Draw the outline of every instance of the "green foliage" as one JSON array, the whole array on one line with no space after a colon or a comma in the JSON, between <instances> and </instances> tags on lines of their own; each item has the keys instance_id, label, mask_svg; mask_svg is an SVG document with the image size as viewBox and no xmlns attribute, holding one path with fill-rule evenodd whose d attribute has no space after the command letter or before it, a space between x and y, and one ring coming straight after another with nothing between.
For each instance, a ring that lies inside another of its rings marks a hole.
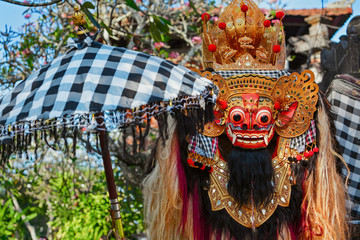
<instances>
[{"instance_id":1,"label":"green foliage","mask_svg":"<svg viewBox=\"0 0 360 240\"><path fill-rule=\"evenodd\" d=\"M92 3L88 2L85 2L82 6L81 4L81 9L86 15L91 22L96 27L99 29L101 28L100 24L98 22L94 17L90 11L88 10L91 9L95 9L95 7Z\"/></svg>"},{"instance_id":2,"label":"green foliage","mask_svg":"<svg viewBox=\"0 0 360 240\"><path fill-rule=\"evenodd\" d=\"M109 199L106 190L106 183L104 173L99 173L99 178L95 183L93 188L96 192L85 192L77 194L81 184L72 182L72 178L68 176L60 176L50 179L49 187L53 193L57 193L51 198L53 208L51 209L54 219L50 224L56 234L53 236L57 239L98 239L102 236L107 235L110 229L111 223L111 218L108 210L110 206ZM126 197L119 199L120 203L125 235L130 238L132 234L141 232L143 230L142 215L142 208L141 199L136 199L131 190L133 189L129 186L126 191ZM136 194L139 194L139 190L135 188Z\"/></svg>"},{"instance_id":3,"label":"green foliage","mask_svg":"<svg viewBox=\"0 0 360 240\"><path fill-rule=\"evenodd\" d=\"M13 239L17 239L15 233L22 237L26 235L26 231L24 227L24 222L32 220L38 216L37 209L29 205L28 204L21 209L21 212L16 210L13 199L19 200L20 194L17 190L16 184L10 181L3 177L1 177L4 172L2 170L0 173L0 190L0 239L7 239L11 240Z\"/></svg>"},{"instance_id":4,"label":"green foliage","mask_svg":"<svg viewBox=\"0 0 360 240\"><path fill-rule=\"evenodd\" d=\"M134 9L135 10L140 11L140 9L139 8L133 0L125 0L127 6L128 6Z\"/></svg>"},{"instance_id":5,"label":"green foliage","mask_svg":"<svg viewBox=\"0 0 360 240\"><path fill-rule=\"evenodd\" d=\"M156 42L167 42L169 39L169 34L168 36L169 30L169 25L171 25L169 21L163 18L153 15L151 17L150 26L149 28L151 36L154 40Z\"/></svg>"},{"instance_id":6,"label":"green foliage","mask_svg":"<svg viewBox=\"0 0 360 240\"><path fill-rule=\"evenodd\" d=\"M10 168L0 174L0 239L17 239L13 236L19 235L23 239L28 239L29 233L23 222L28 221L35 227L38 237L45 237L53 239L99 239L103 236L107 236L111 228L112 222L109 211L110 205L104 173L95 166L84 167L84 161L78 158L68 159L53 159L44 164L36 164L28 170L19 167L20 161L16 158L12 165L17 167ZM120 195L119 199L125 235L127 239L132 239L133 235L141 233L144 229L142 212L143 208L140 187L131 185L125 183L120 170L115 167L116 181ZM23 210L21 214L16 210L10 197L15 196ZM46 235L49 231L52 235ZM70 165L64 164L69 161Z\"/></svg>"},{"instance_id":7,"label":"green foliage","mask_svg":"<svg viewBox=\"0 0 360 240\"><path fill-rule=\"evenodd\" d=\"M98 239L102 236L107 235L111 222L110 216L108 212L109 202L105 194L93 194L91 193L87 194L81 193L78 198L72 201L67 198L59 199L59 203L55 205L52 210L54 213L54 221L50 222L51 227L55 230L56 233L54 237L57 239L77 239L81 240L92 239ZM68 202L65 205L64 202Z\"/></svg>"},{"instance_id":8,"label":"green foliage","mask_svg":"<svg viewBox=\"0 0 360 240\"><path fill-rule=\"evenodd\" d=\"M17 212L14 209L14 207L11 199L7 199L0 207L0 239L16 239L14 236L15 231L19 229L19 226L21 222L21 215Z\"/></svg>"}]
</instances>

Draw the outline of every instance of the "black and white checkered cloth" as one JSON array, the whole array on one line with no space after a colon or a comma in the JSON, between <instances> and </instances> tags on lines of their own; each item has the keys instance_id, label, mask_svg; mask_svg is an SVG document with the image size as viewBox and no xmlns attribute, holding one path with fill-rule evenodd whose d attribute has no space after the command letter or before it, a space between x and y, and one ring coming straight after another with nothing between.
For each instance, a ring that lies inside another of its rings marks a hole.
<instances>
[{"instance_id":1,"label":"black and white checkered cloth","mask_svg":"<svg viewBox=\"0 0 360 240\"><path fill-rule=\"evenodd\" d=\"M284 70L254 70L248 69L250 70L242 70L224 71L218 71L213 73L215 73L223 77L223 78L227 78L233 76L244 74L254 74L266 76L272 78L279 78L285 75L288 76L291 74L288 71Z\"/></svg>"},{"instance_id":2,"label":"black and white checkered cloth","mask_svg":"<svg viewBox=\"0 0 360 240\"><path fill-rule=\"evenodd\" d=\"M308 145L314 142L316 138L316 130L315 121L313 120L311 120L310 125L307 131L303 134L297 137L291 139L289 147L293 149L295 149L300 153L304 152L306 149L306 145Z\"/></svg>"},{"instance_id":3,"label":"black and white checkered cloth","mask_svg":"<svg viewBox=\"0 0 360 240\"><path fill-rule=\"evenodd\" d=\"M132 109L142 105L154 102L166 101L184 96L196 96L213 83L209 80L202 77L186 68L160 58L136 51L103 45L92 41L89 46L81 49L72 49L64 55L56 58L50 63L32 74L14 88L11 92L0 99L0 127L20 121L31 121L41 119L50 119L69 114L84 114L116 110Z\"/></svg>"},{"instance_id":4,"label":"black and white checkered cloth","mask_svg":"<svg viewBox=\"0 0 360 240\"><path fill-rule=\"evenodd\" d=\"M216 137L208 137L200 133L195 134L190 140L188 148L189 152L197 153L198 154L205 157L212 159L214 158L217 148L218 142L218 138Z\"/></svg>"},{"instance_id":5,"label":"black and white checkered cloth","mask_svg":"<svg viewBox=\"0 0 360 240\"><path fill-rule=\"evenodd\" d=\"M348 191L351 201L351 217L355 220L360 220L360 85L353 84L343 79L334 79L332 82L327 93L327 97L332 106L332 111L334 116L336 131L336 136L343 154L342 155L350 170L350 174ZM344 168L342 173L346 176L348 171Z\"/></svg>"}]
</instances>

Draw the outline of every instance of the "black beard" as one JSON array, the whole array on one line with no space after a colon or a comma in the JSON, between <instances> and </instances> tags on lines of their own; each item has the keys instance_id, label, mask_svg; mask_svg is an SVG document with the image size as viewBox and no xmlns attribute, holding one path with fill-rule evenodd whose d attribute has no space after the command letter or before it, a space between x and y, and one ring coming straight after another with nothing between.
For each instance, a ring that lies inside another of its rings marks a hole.
<instances>
[{"instance_id":1,"label":"black beard","mask_svg":"<svg viewBox=\"0 0 360 240\"><path fill-rule=\"evenodd\" d=\"M252 150L247 150L234 147L227 157L227 161L230 173L229 181L227 186L228 192L240 206L250 204L252 201L254 205L258 210L263 204L267 204L272 198L274 194L274 188L273 184L274 180L274 170L272 166L272 159L268 149Z\"/></svg>"}]
</instances>

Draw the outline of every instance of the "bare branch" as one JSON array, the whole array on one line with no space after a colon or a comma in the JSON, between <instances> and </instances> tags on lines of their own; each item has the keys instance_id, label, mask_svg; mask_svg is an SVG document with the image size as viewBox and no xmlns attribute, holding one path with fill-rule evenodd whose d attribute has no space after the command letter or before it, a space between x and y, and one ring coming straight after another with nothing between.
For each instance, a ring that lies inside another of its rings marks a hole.
<instances>
[{"instance_id":1,"label":"bare branch","mask_svg":"<svg viewBox=\"0 0 360 240\"><path fill-rule=\"evenodd\" d=\"M36 240L38 239L36 235L35 228L31 225L29 221L24 221L24 223L26 227L30 233L32 240ZM21 218L23 221L26 217L22 214L22 210L15 196L11 193L10 192L12 200L16 211L21 214Z\"/></svg>"}]
</instances>

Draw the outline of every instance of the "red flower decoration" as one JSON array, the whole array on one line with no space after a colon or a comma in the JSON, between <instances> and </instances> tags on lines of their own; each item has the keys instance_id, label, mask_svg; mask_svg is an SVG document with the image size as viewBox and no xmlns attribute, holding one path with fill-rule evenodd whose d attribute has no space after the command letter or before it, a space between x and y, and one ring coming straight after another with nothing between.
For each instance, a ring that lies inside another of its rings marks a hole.
<instances>
[{"instance_id":1,"label":"red flower decoration","mask_svg":"<svg viewBox=\"0 0 360 240\"><path fill-rule=\"evenodd\" d=\"M305 158L308 158L309 157L309 153L307 152L305 152L304 155Z\"/></svg>"},{"instance_id":2,"label":"red flower decoration","mask_svg":"<svg viewBox=\"0 0 360 240\"><path fill-rule=\"evenodd\" d=\"M275 110L280 110L281 106L280 102L275 102L274 107Z\"/></svg>"},{"instance_id":3,"label":"red flower decoration","mask_svg":"<svg viewBox=\"0 0 360 240\"><path fill-rule=\"evenodd\" d=\"M315 153L319 152L319 148L315 147L314 149L313 147L313 152Z\"/></svg>"},{"instance_id":4,"label":"red flower decoration","mask_svg":"<svg viewBox=\"0 0 360 240\"><path fill-rule=\"evenodd\" d=\"M314 152L313 151L309 151L309 155L312 156L314 155Z\"/></svg>"},{"instance_id":5,"label":"red flower decoration","mask_svg":"<svg viewBox=\"0 0 360 240\"><path fill-rule=\"evenodd\" d=\"M280 20L284 17L285 13L282 11L278 11L276 14L276 18L280 19Z\"/></svg>"},{"instance_id":6,"label":"red flower decoration","mask_svg":"<svg viewBox=\"0 0 360 240\"><path fill-rule=\"evenodd\" d=\"M218 27L222 30L224 30L226 27L226 23L224 22L222 22L218 24Z\"/></svg>"},{"instance_id":7,"label":"red flower decoration","mask_svg":"<svg viewBox=\"0 0 360 240\"><path fill-rule=\"evenodd\" d=\"M211 52L215 52L217 48L215 44L211 44L208 46L208 50Z\"/></svg>"},{"instance_id":8,"label":"red flower decoration","mask_svg":"<svg viewBox=\"0 0 360 240\"><path fill-rule=\"evenodd\" d=\"M278 45L274 45L273 48L273 52L275 53L279 53L281 51L281 47Z\"/></svg>"},{"instance_id":9,"label":"red flower decoration","mask_svg":"<svg viewBox=\"0 0 360 240\"><path fill-rule=\"evenodd\" d=\"M271 21L269 20L265 20L264 23L263 23L266 28L271 26Z\"/></svg>"},{"instance_id":10,"label":"red flower decoration","mask_svg":"<svg viewBox=\"0 0 360 240\"><path fill-rule=\"evenodd\" d=\"M218 103L219 107L223 110L225 110L227 107L227 102L224 100L219 100Z\"/></svg>"},{"instance_id":11,"label":"red flower decoration","mask_svg":"<svg viewBox=\"0 0 360 240\"><path fill-rule=\"evenodd\" d=\"M193 166L194 166L194 160L190 158L187 159L188 165Z\"/></svg>"},{"instance_id":12,"label":"red flower decoration","mask_svg":"<svg viewBox=\"0 0 360 240\"><path fill-rule=\"evenodd\" d=\"M244 5L241 6L241 9L245 14L248 10L248 6L244 4Z\"/></svg>"},{"instance_id":13,"label":"red flower decoration","mask_svg":"<svg viewBox=\"0 0 360 240\"><path fill-rule=\"evenodd\" d=\"M201 18L203 19L201 20L206 22L210 19L210 15L207 13L203 13Z\"/></svg>"},{"instance_id":14,"label":"red flower decoration","mask_svg":"<svg viewBox=\"0 0 360 240\"><path fill-rule=\"evenodd\" d=\"M297 155L296 158L299 162L302 158L302 156L301 155Z\"/></svg>"}]
</instances>

